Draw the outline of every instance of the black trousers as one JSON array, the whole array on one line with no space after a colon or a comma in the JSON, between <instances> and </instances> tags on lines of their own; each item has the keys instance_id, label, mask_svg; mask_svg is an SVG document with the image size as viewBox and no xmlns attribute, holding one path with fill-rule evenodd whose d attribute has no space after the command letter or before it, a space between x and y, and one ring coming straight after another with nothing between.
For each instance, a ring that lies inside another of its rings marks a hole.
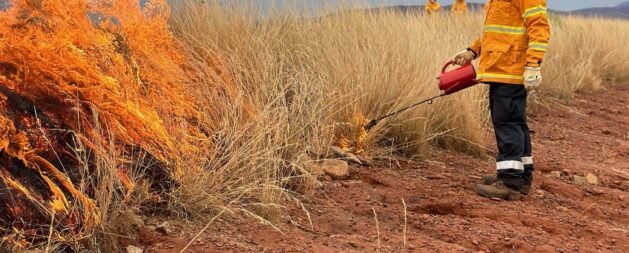
<instances>
[{"instance_id":1,"label":"black trousers","mask_svg":"<svg viewBox=\"0 0 629 253\"><path fill-rule=\"evenodd\" d=\"M534 169L532 154L532 149L530 133L527 122L526 114L527 100L527 92L523 85L517 85L497 83L490 83L490 104L491 116L494 127L497 145L499 153L496 158L496 166L498 179L502 180L506 185L515 188L519 188L532 183L532 177Z\"/></svg>"}]
</instances>

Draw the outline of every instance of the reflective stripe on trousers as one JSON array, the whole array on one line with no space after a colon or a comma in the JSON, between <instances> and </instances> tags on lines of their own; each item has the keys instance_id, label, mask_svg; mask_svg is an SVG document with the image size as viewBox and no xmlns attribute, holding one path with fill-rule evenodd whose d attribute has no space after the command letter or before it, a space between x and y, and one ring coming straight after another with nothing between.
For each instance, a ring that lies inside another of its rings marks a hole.
<instances>
[{"instance_id":1,"label":"reflective stripe on trousers","mask_svg":"<svg viewBox=\"0 0 629 253\"><path fill-rule=\"evenodd\" d=\"M524 171L524 169L523 162L513 160L509 160L507 161L500 161L496 163L496 169L497 171L504 170L513 170Z\"/></svg>"},{"instance_id":2,"label":"reflective stripe on trousers","mask_svg":"<svg viewBox=\"0 0 629 253\"><path fill-rule=\"evenodd\" d=\"M531 156L525 156L527 157L522 157L522 162L524 166L531 165L533 165L534 164L533 159L533 157Z\"/></svg>"}]
</instances>

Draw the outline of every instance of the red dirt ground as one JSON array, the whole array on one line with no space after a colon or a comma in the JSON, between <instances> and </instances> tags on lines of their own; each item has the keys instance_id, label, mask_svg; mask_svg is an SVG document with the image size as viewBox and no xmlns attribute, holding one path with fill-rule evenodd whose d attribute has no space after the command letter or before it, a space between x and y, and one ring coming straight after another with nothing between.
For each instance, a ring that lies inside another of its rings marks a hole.
<instances>
[{"instance_id":1,"label":"red dirt ground","mask_svg":"<svg viewBox=\"0 0 629 253\"><path fill-rule=\"evenodd\" d=\"M430 156L436 161L414 162L399 160L377 160L372 167L353 167L351 180L326 182L310 201L304 203L312 218L313 232L303 209L299 205L288 206L293 223L285 217L277 219L281 233L256 221L218 221L186 252L375 252L511 252L629 252L629 119L629 86L623 86L579 96L569 104L547 102L531 106L529 117L534 143L536 166L534 189L522 202L511 202L486 199L476 195L473 188L482 175L492 172L493 162L490 157L481 159L450 151L436 150ZM201 225L184 226L176 225L174 235L166 236L147 230L141 238L145 252L178 252L201 229ZM578 186L572 183L571 176L576 175L584 176L589 173L596 175L600 181L598 185ZM550 177L550 171L561 171L560 178ZM402 198L406 204L406 234L404 229L405 213ZM487 141L487 147L493 147L493 138ZM378 226L374 215L374 209L377 214ZM404 234L407 242L404 247Z\"/></svg>"}]
</instances>

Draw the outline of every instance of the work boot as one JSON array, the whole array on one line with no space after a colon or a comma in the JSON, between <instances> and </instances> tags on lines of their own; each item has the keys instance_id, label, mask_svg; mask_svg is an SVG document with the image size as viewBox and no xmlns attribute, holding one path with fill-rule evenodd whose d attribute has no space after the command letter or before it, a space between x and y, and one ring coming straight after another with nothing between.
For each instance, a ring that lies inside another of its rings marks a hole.
<instances>
[{"instance_id":1,"label":"work boot","mask_svg":"<svg viewBox=\"0 0 629 253\"><path fill-rule=\"evenodd\" d=\"M493 184L489 185L480 184L476 185L476 192L480 195L487 198L496 198L513 201L517 201L521 199L521 192L517 190L511 188L505 185L501 180L496 180Z\"/></svg>"},{"instance_id":2,"label":"work boot","mask_svg":"<svg viewBox=\"0 0 629 253\"><path fill-rule=\"evenodd\" d=\"M523 195L528 195L529 191L530 191L533 180L533 178L534 170L531 168L525 168L524 177L523 175L525 185L521 187L521 193L525 194Z\"/></svg>"},{"instance_id":3,"label":"work boot","mask_svg":"<svg viewBox=\"0 0 629 253\"><path fill-rule=\"evenodd\" d=\"M490 175L486 175L482 177L482 179L481 184L486 185L490 185L497 181L498 180L497 175L498 174L492 174Z\"/></svg>"},{"instance_id":4,"label":"work boot","mask_svg":"<svg viewBox=\"0 0 629 253\"><path fill-rule=\"evenodd\" d=\"M519 187L519 191L524 195L528 195L531 189L532 175L527 175L525 172L525 181L529 182L528 183ZM490 175L486 175L482 177L482 180L480 184L485 185L491 185L497 181L498 181L497 174L494 174Z\"/></svg>"}]
</instances>

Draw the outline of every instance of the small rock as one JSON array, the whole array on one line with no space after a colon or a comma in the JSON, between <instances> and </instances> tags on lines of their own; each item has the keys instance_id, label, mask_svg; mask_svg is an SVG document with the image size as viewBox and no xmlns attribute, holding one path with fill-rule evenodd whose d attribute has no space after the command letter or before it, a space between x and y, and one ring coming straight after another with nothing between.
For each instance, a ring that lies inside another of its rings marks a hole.
<instances>
[{"instance_id":1,"label":"small rock","mask_svg":"<svg viewBox=\"0 0 629 253\"><path fill-rule=\"evenodd\" d=\"M129 253L143 253L143 249L140 248L133 245L128 245L126 248L126 252Z\"/></svg>"},{"instance_id":2,"label":"small rock","mask_svg":"<svg viewBox=\"0 0 629 253\"><path fill-rule=\"evenodd\" d=\"M363 165L362 161L355 155L340 148L335 146L332 146L330 149L333 153L335 157L341 159L361 165Z\"/></svg>"},{"instance_id":3,"label":"small rock","mask_svg":"<svg viewBox=\"0 0 629 253\"><path fill-rule=\"evenodd\" d=\"M371 158L369 158L362 156L357 156L357 157L360 161L362 164L363 165L368 167L372 166L373 162L372 162Z\"/></svg>"},{"instance_id":4,"label":"small rock","mask_svg":"<svg viewBox=\"0 0 629 253\"><path fill-rule=\"evenodd\" d=\"M347 179L349 176L349 166L347 162L339 160L325 160L321 166L325 174L329 176L333 179L336 180L340 180Z\"/></svg>"},{"instance_id":5,"label":"small rock","mask_svg":"<svg viewBox=\"0 0 629 253\"><path fill-rule=\"evenodd\" d=\"M572 182L576 185L581 186L586 184L587 182L586 178L581 176L575 175L573 175L572 178Z\"/></svg>"},{"instance_id":6,"label":"small rock","mask_svg":"<svg viewBox=\"0 0 629 253\"><path fill-rule=\"evenodd\" d=\"M593 195L601 195L605 192L603 190L597 187L594 187L590 189L585 190L588 192Z\"/></svg>"},{"instance_id":7,"label":"small rock","mask_svg":"<svg viewBox=\"0 0 629 253\"><path fill-rule=\"evenodd\" d=\"M472 243L477 246L479 245L479 242L476 240L472 240Z\"/></svg>"},{"instance_id":8,"label":"small rock","mask_svg":"<svg viewBox=\"0 0 629 253\"><path fill-rule=\"evenodd\" d=\"M316 178L320 178L325 174L321 168L317 164L308 154L304 153L301 153L297 158L297 166L299 166L307 172L311 174Z\"/></svg>"},{"instance_id":9,"label":"small rock","mask_svg":"<svg viewBox=\"0 0 629 253\"><path fill-rule=\"evenodd\" d=\"M613 133L609 130L606 129L602 131L603 134L608 135L612 134Z\"/></svg>"},{"instance_id":10,"label":"small rock","mask_svg":"<svg viewBox=\"0 0 629 253\"><path fill-rule=\"evenodd\" d=\"M348 152L339 147L335 146L331 146L330 149L331 153L332 152L331 156L337 158L341 158L345 157L348 153Z\"/></svg>"},{"instance_id":11,"label":"small rock","mask_svg":"<svg viewBox=\"0 0 629 253\"><path fill-rule=\"evenodd\" d=\"M590 173L588 173L585 178L587 183L593 185L598 185L599 182L598 177L597 177L594 175Z\"/></svg>"},{"instance_id":12,"label":"small rock","mask_svg":"<svg viewBox=\"0 0 629 253\"><path fill-rule=\"evenodd\" d=\"M167 222L164 222L162 223L156 227L156 231L157 231L165 235L171 235L173 231L172 226L171 224Z\"/></svg>"},{"instance_id":13,"label":"small rock","mask_svg":"<svg viewBox=\"0 0 629 253\"><path fill-rule=\"evenodd\" d=\"M550 171L550 176L554 178L560 178L561 176L561 172L559 171L552 171L551 173Z\"/></svg>"},{"instance_id":14,"label":"small rock","mask_svg":"<svg viewBox=\"0 0 629 253\"><path fill-rule=\"evenodd\" d=\"M351 241L347 243L349 244L348 245L354 248L358 248L358 244L355 242Z\"/></svg>"},{"instance_id":15,"label":"small rock","mask_svg":"<svg viewBox=\"0 0 629 253\"><path fill-rule=\"evenodd\" d=\"M360 165L364 165L362 160L355 155L350 153L348 153L346 157L343 159L349 162L352 162Z\"/></svg>"}]
</instances>

